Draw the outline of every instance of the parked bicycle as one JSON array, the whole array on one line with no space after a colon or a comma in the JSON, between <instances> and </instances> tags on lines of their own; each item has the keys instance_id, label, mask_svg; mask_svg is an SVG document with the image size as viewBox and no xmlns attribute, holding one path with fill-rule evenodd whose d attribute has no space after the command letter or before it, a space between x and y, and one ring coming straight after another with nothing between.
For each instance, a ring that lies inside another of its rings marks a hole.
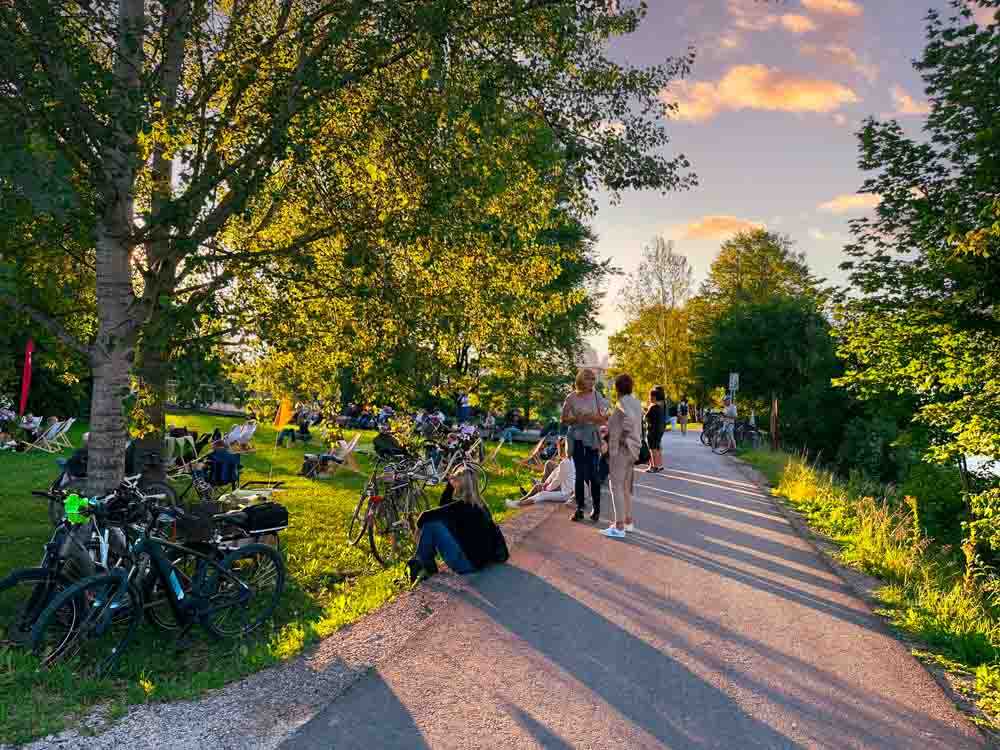
<instances>
[{"instance_id":1,"label":"parked bicycle","mask_svg":"<svg viewBox=\"0 0 1000 750\"><path fill-rule=\"evenodd\" d=\"M241 511L219 514L191 514L176 507L134 502L129 508L129 519L138 531L138 541L132 546L130 565L83 579L57 594L39 616L31 631L31 648L45 667L72 661L77 662L77 670L102 675L111 672L128 645L146 610L152 622L183 637L198 623L215 638L236 637L251 633L274 615L284 588L285 566L276 548L260 543L239 544L229 551L220 542L220 527L254 525L251 514ZM153 531L170 519L187 541L182 544L156 536ZM99 515L104 512L101 503L81 509L84 514ZM249 537L262 530L251 527Z\"/></svg>"}]
</instances>

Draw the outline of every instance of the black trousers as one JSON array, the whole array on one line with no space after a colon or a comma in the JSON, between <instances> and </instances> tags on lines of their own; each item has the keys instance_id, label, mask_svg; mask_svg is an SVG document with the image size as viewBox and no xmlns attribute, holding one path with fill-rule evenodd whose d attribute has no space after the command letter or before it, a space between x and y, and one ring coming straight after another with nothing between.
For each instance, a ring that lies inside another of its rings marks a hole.
<instances>
[{"instance_id":1,"label":"black trousers","mask_svg":"<svg viewBox=\"0 0 1000 750\"><path fill-rule=\"evenodd\" d=\"M584 446L580 440L574 440L572 457L575 469L575 496L577 508L583 510L585 503L585 486L590 483L593 505L593 513L598 516L600 512L600 503L601 485L598 474L599 454L595 448Z\"/></svg>"}]
</instances>

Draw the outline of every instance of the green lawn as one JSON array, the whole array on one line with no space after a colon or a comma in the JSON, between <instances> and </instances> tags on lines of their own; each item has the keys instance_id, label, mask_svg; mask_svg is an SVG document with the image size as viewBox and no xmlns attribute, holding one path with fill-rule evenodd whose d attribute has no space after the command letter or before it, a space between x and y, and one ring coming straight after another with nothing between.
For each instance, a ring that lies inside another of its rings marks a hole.
<instances>
[{"instance_id":1,"label":"green lawn","mask_svg":"<svg viewBox=\"0 0 1000 750\"><path fill-rule=\"evenodd\" d=\"M243 456L243 479L283 479L287 489L275 498L290 508L290 528L282 534L290 585L272 628L254 639L237 642L211 642L203 631L195 630L196 644L179 654L164 637L145 626L125 655L115 679L82 681L64 669L41 673L28 655L0 645L0 742L20 743L70 726L96 704L111 704L112 715L122 713L128 704L187 698L297 654L306 646L388 602L402 589L403 566L383 571L365 549L351 548L345 541L347 525L366 477L345 472L317 482L297 476L304 450L303 445L274 449L274 429L262 424L256 434L257 452ZM44 500L33 499L29 491L47 487L57 472L53 455L33 451L27 454L0 453L0 577L14 568L37 565L50 532ZM512 466L513 459L528 454L531 444L520 444L500 450L500 470L491 472L486 498L498 521L509 515L503 500L519 495L517 485L530 483L530 473ZM224 431L238 420L202 414L174 414L168 422L202 432L219 426ZM78 445L85 426L77 424L70 438ZM366 450L374 433L366 433L359 447ZM318 435L308 450L318 451ZM367 469L367 459L361 456L361 467Z\"/></svg>"}]
</instances>

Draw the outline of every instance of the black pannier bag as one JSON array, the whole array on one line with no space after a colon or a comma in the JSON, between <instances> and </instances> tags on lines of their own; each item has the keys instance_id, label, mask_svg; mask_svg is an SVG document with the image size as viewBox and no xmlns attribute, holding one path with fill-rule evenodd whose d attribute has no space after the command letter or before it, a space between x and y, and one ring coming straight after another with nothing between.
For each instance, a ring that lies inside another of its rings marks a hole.
<instances>
[{"instance_id":1,"label":"black pannier bag","mask_svg":"<svg viewBox=\"0 0 1000 750\"><path fill-rule=\"evenodd\" d=\"M278 503L272 502L249 505L241 510L247 516L247 520L239 524L247 533L254 534L282 530L288 527L288 512L286 507Z\"/></svg>"}]
</instances>

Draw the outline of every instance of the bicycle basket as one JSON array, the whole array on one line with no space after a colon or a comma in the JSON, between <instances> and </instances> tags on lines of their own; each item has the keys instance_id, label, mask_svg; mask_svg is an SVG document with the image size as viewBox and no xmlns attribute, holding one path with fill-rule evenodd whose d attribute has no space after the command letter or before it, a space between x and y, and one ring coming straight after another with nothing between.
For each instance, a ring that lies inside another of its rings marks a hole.
<instances>
[{"instance_id":1,"label":"bicycle basket","mask_svg":"<svg viewBox=\"0 0 1000 750\"><path fill-rule=\"evenodd\" d=\"M286 507L278 503L266 502L247 506L241 510L247 517L247 521L237 524L250 534L258 534L282 530L288 528L288 512Z\"/></svg>"}]
</instances>

